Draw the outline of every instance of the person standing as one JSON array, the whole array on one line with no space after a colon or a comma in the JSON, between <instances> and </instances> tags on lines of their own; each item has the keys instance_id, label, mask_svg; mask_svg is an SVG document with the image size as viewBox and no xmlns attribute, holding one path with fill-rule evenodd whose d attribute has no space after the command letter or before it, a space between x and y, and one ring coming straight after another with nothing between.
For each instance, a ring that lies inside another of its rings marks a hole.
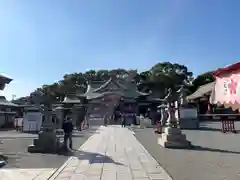
<instances>
[{"instance_id":1,"label":"person standing","mask_svg":"<svg viewBox=\"0 0 240 180\"><path fill-rule=\"evenodd\" d=\"M121 123L122 127L126 127L126 119L125 115L121 115L123 116L120 118L122 118L122 122Z\"/></svg>"},{"instance_id":2,"label":"person standing","mask_svg":"<svg viewBox=\"0 0 240 180\"><path fill-rule=\"evenodd\" d=\"M69 139L69 148L72 149L72 137L73 125L72 121L70 117L67 117L63 124L62 128L64 132L64 146L66 149L67 150L68 150L68 146L67 145Z\"/></svg>"}]
</instances>

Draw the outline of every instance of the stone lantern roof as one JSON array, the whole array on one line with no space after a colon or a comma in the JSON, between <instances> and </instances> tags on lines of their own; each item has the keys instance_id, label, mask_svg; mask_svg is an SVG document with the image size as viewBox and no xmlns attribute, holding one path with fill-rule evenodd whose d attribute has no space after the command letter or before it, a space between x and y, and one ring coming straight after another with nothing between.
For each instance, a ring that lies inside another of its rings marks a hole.
<instances>
[{"instance_id":1,"label":"stone lantern roof","mask_svg":"<svg viewBox=\"0 0 240 180\"><path fill-rule=\"evenodd\" d=\"M12 80L12 79L7 77L3 75L0 75L0 90L3 90L5 88L5 84L9 84Z\"/></svg>"},{"instance_id":2,"label":"stone lantern roof","mask_svg":"<svg viewBox=\"0 0 240 180\"><path fill-rule=\"evenodd\" d=\"M0 75L0 90L3 90L5 88L5 84L9 84L12 80L12 79L7 77L3 75ZM13 103L6 100L5 96L0 96L0 106L16 107L18 107L18 105Z\"/></svg>"}]
</instances>

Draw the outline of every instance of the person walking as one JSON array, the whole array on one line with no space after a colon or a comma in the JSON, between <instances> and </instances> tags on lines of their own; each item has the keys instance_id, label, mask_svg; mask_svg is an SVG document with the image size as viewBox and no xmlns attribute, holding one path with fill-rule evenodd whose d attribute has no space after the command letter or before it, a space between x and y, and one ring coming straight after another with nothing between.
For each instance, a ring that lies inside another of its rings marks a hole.
<instances>
[{"instance_id":1,"label":"person walking","mask_svg":"<svg viewBox=\"0 0 240 180\"><path fill-rule=\"evenodd\" d=\"M68 144L68 139L69 141L69 148L72 149L72 143L73 145L72 141L72 137L73 125L72 121L70 117L67 117L63 124L62 128L64 132L64 146L66 150L70 150L68 148L67 142Z\"/></svg>"}]
</instances>

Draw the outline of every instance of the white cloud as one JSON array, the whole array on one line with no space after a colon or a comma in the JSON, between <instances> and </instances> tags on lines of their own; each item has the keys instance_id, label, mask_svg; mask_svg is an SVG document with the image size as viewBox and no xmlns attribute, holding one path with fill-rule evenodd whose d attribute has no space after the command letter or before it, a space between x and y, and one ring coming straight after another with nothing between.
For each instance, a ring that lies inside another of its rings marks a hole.
<instances>
[{"instance_id":1,"label":"white cloud","mask_svg":"<svg viewBox=\"0 0 240 180\"><path fill-rule=\"evenodd\" d=\"M27 79L21 79L16 80L13 80L10 84L6 85L5 89L1 92L8 100L10 100L12 99L12 95L16 95L16 99L17 98L25 96L28 96L32 91L40 86L39 84L31 80Z\"/></svg>"}]
</instances>

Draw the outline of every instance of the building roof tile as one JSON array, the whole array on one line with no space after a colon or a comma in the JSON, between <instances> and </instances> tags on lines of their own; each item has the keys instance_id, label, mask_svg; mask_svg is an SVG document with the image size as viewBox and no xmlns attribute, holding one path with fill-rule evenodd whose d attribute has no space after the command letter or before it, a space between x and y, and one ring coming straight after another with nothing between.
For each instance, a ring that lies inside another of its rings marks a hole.
<instances>
[{"instance_id":1,"label":"building roof tile","mask_svg":"<svg viewBox=\"0 0 240 180\"><path fill-rule=\"evenodd\" d=\"M187 100L194 100L202 97L207 94L211 93L214 87L215 83L216 82L212 82L201 86L192 94L188 96L187 95Z\"/></svg>"}]
</instances>

